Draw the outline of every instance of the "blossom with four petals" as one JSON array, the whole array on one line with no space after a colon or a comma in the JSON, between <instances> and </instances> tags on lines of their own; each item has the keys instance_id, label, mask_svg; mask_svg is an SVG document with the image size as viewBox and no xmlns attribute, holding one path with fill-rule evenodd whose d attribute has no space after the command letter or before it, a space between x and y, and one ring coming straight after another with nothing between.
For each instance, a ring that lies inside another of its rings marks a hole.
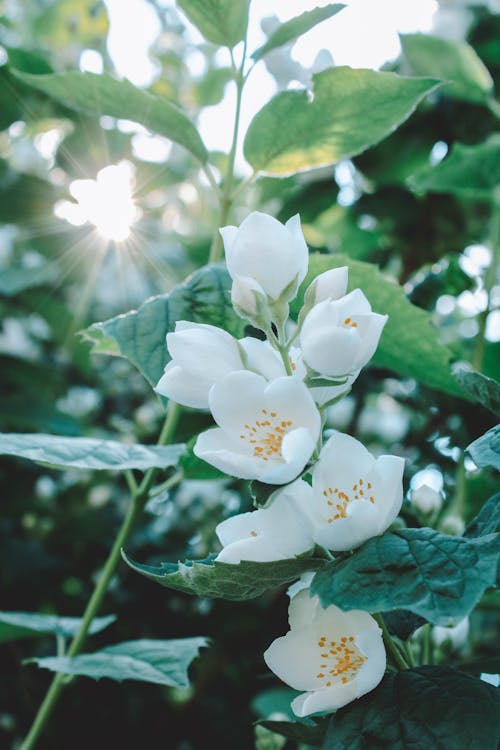
<instances>
[{"instance_id":1,"label":"blossom with four petals","mask_svg":"<svg viewBox=\"0 0 500 750\"><path fill-rule=\"evenodd\" d=\"M360 370L371 358L375 352L384 326L389 316L372 312L371 305L361 290L357 289L335 300L325 299L314 306L306 316L303 322L300 334L300 343L305 363L314 371L324 376L335 378L350 375L358 376Z\"/></svg>"},{"instance_id":2,"label":"blossom with four petals","mask_svg":"<svg viewBox=\"0 0 500 750\"><path fill-rule=\"evenodd\" d=\"M301 380L292 376L278 378L268 383L263 377L248 371L237 371L227 375L213 385L209 393L209 406L218 427L205 431L199 435L194 447L194 454L229 475L245 479L253 479L272 484L285 484L295 479L304 469L312 455L320 435L321 425L320 415L308 389Z\"/></svg>"},{"instance_id":3,"label":"blossom with four petals","mask_svg":"<svg viewBox=\"0 0 500 750\"><path fill-rule=\"evenodd\" d=\"M386 531L396 518L402 505L403 493L402 479L405 459L391 455L383 455L375 459L361 443L349 435L335 432L321 450L319 458L312 471L313 494L310 512L315 529L313 537L316 543L329 550L344 551L358 547L365 541Z\"/></svg>"},{"instance_id":4,"label":"blossom with four petals","mask_svg":"<svg viewBox=\"0 0 500 750\"><path fill-rule=\"evenodd\" d=\"M322 608L317 596L311 597L308 588L300 591L291 599L289 610L290 632L272 642L264 654L264 659L268 667L282 680L296 690L305 691L291 702L291 708L297 716L302 717L321 712L330 712L339 708L370 691L382 680L386 665L386 655L381 631L373 617L365 611L343 611L334 605Z\"/></svg>"}]
</instances>

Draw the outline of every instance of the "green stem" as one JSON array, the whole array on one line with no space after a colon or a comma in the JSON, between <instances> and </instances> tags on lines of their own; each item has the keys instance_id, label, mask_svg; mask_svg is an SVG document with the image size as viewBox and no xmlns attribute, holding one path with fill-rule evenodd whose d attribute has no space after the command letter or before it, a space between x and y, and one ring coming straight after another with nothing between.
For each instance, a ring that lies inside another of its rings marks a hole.
<instances>
[{"instance_id":1,"label":"green stem","mask_svg":"<svg viewBox=\"0 0 500 750\"><path fill-rule=\"evenodd\" d=\"M384 644L396 667L400 670L405 670L409 668L409 666L407 662L393 640L388 630L384 620L381 614L378 613L373 615L374 618L382 630Z\"/></svg>"},{"instance_id":2,"label":"green stem","mask_svg":"<svg viewBox=\"0 0 500 750\"><path fill-rule=\"evenodd\" d=\"M241 65L239 69L235 66L232 50L231 55L233 74L237 89L236 96L236 106L232 140L226 173L222 187L222 193L220 197L220 208L217 231L215 233L212 242L209 255L209 263L213 263L219 261L222 257L223 246L221 237L218 228L224 226L227 222L234 199L234 197L231 193L234 174L234 169L238 139L241 109L242 94L245 81L243 75L243 71L246 59L246 38L245 40Z\"/></svg>"},{"instance_id":3,"label":"green stem","mask_svg":"<svg viewBox=\"0 0 500 750\"><path fill-rule=\"evenodd\" d=\"M148 495L148 499L151 499L170 489L182 481L184 474L183 470L180 470L174 474L161 484L155 487L150 491Z\"/></svg>"},{"instance_id":4,"label":"green stem","mask_svg":"<svg viewBox=\"0 0 500 750\"><path fill-rule=\"evenodd\" d=\"M421 660L422 664L427 665L432 664L432 625L428 622L424 627L424 631L422 635L422 645Z\"/></svg>"},{"instance_id":5,"label":"green stem","mask_svg":"<svg viewBox=\"0 0 500 750\"><path fill-rule=\"evenodd\" d=\"M487 297L487 303L485 308L479 316L479 326L472 358L472 364L475 370L480 371L482 370L485 347L485 333L488 316L491 310L491 291L494 286L499 259L500 245L500 201L496 194L492 206L493 212L492 219L490 247L492 255L490 264L485 274L484 283L484 287Z\"/></svg>"},{"instance_id":6,"label":"green stem","mask_svg":"<svg viewBox=\"0 0 500 750\"><path fill-rule=\"evenodd\" d=\"M70 658L77 655L85 642L91 622L98 612L121 557L121 550L129 537L137 519L141 513L148 497L148 493L158 470L153 468L147 471L142 482L131 495L131 502L95 588L84 612L81 624L66 654ZM35 745L56 705L62 690L65 686L66 674L57 672L54 676L48 691L40 707L27 736L21 746L19 750L31 750ZM165 445L172 439L181 411L180 406L173 402L169 402L167 410L167 416L158 441L158 445Z\"/></svg>"},{"instance_id":7,"label":"green stem","mask_svg":"<svg viewBox=\"0 0 500 750\"><path fill-rule=\"evenodd\" d=\"M289 345L282 343L283 338L277 338L272 329L269 327L264 331L270 344L277 350L280 355L286 372L289 376L293 375L293 372L289 356Z\"/></svg>"},{"instance_id":8,"label":"green stem","mask_svg":"<svg viewBox=\"0 0 500 750\"><path fill-rule=\"evenodd\" d=\"M89 626L97 613L112 578L121 555L121 548L127 539L138 516L142 509L140 503L135 500L130 505L126 516L116 538L109 556L92 595L87 605L80 627L67 652L67 657L73 657L78 653L86 638ZM41 732L55 707L64 685L65 673L56 673L48 691L41 705L29 732L19 750L31 750L35 745Z\"/></svg>"}]
</instances>

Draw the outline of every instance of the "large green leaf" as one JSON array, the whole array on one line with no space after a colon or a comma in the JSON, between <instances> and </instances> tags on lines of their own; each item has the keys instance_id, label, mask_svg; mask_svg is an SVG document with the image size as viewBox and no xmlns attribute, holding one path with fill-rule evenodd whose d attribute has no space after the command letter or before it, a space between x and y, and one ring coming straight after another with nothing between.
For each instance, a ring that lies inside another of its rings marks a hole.
<instances>
[{"instance_id":1,"label":"large green leaf","mask_svg":"<svg viewBox=\"0 0 500 750\"><path fill-rule=\"evenodd\" d=\"M500 385L497 381L478 372L470 371L461 368L454 370L454 374L463 389L469 393L476 401L480 403L496 415L500 416Z\"/></svg>"},{"instance_id":2,"label":"large green leaf","mask_svg":"<svg viewBox=\"0 0 500 750\"><path fill-rule=\"evenodd\" d=\"M53 615L34 613L1 611L0 616L0 643L24 637L35 637L41 634L47 634L51 633L66 638L74 637L80 626L83 619L75 617L64 617ZM111 615L93 619L88 630L90 635L100 632L116 620L116 615Z\"/></svg>"},{"instance_id":3,"label":"large green leaf","mask_svg":"<svg viewBox=\"0 0 500 750\"><path fill-rule=\"evenodd\" d=\"M181 145L201 161L206 162L208 157L206 149L195 127L186 115L165 98L161 98L137 88L127 80L120 81L109 76L90 73L71 72L48 75L32 75L12 70L16 77L25 83L45 93L66 106L79 112L98 116L105 115L137 122L154 132L164 136Z\"/></svg>"},{"instance_id":4,"label":"large green leaf","mask_svg":"<svg viewBox=\"0 0 500 750\"><path fill-rule=\"evenodd\" d=\"M308 723L301 721L267 720L259 720L258 724L277 734L279 734L294 742L300 743L304 743L309 746L318 747L322 746L326 733L328 718L319 718L314 721L309 719Z\"/></svg>"},{"instance_id":5,"label":"large green leaf","mask_svg":"<svg viewBox=\"0 0 500 750\"><path fill-rule=\"evenodd\" d=\"M408 528L371 539L349 557L329 563L315 575L311 588L312 592L319 595L324 607L333 603L344 609L361 609L369 611L389 611L400 608L407 609L435 624L445 626L466 616L474 607L487 587L494 585L500 554L500 535L494 534L475 539L447 536L428 528Z\"/></svg>"},{"instance_id":6,"label":"large green leaf","mask_svg":"<svg viewBox=\"0 0 500 750\"><path fill-rule=\"evenodd\" d=\"M345 67L333 67L313 76L314 89L312 98L306 90L280 92L255 115L248 129L244 144L245 157L254 169L272 175L283 176L331 164L360 153L388 135L407 119L424 96L435 88L437 82L431 79L405 78L392 73Z\"/></svg>"},{"instance_id":7,"label":"large green leaf","mask_svg":"<svg viewBox=\"0 0 500 750\"><path fill-rule=\"evenodd\" d=\"M218 45L232 47L245 38L248 21L248 10L249 0L177 0L177 3L191 21L200 31L207 40Z\"/></svg>"},{"instance_id":8,"label":"large green leaf","mask_svg":"<svg viewBox=\"0 0 500 750\"><path fill-rule=\"evenodd\" d=\"M469 525L464 533L464 536L473 538L490 534L496 532L500 522L500 493L497 493L488 500L483 506L478 514Z\"/></svg>"},{"instance_id":9,"label":"large green leaf","mask_svg":"<svg viewBox=\"0 0 500 750\"><path fill-rule=\"evenodd\" d=\"M169 359L165 341L167 332L174 330L176 321L181 320L210 324L223 328L236 335L242 332L243 324L234 312L230 299L231 278L223 266L211 265L199 270L171 292L149 299L137 310L91 326L83 332L84 337L93 343L93 352L125 357L137 367L152 386L156 385Z\"/></svg>"},{"instance_id":10,"label":"large green leaf","mask_svg":"<svg viewBox=\"0 0 500 750\"><path fill-rule=\"evenodd\" d=\"M182 563L163 563L159 566L153 566L136 563L122 553L127 564L135 571L164 586L187 593L213 598L222 598L235 601L240 601L257 597L267 590L287 583L299 577L304 572L318 570L325 564L324 560L312 558L297 558L272 562L257 562L243 561L238 564L214 562L214 556L201 561L186 561Z\"/></svg>"},{"instance_id":11,"label":"large green leaf","mask_svg":"<svg viewBox=\"0 0 500 750\"><path fill-rule=\"evenodd\" d=\"M253 52L252 56L255 61L259 60L272 50L284 45L296 39L310 30L319 23L330 18L346 7L344 4L336 3L320 7L302 13L279 25L276 29L269 37L266 43Z\"/></svg>"},{"instance_id":12,"label":"large green leaf","mask_svg":"<svg viewBox=\"0 0 500 750\"><path fill-rule=\"evenodd\" d=\"M423 76L430 76L441 79L443 83L443 92L452 96L474 102L483 102L493 94L493 80L488 70L471 46L465 42L446 39L421 33L400 35L403 52L415 74Z\"/></svg>"},{"instance_id":13,"label":"large green leaf","mask_svg":"<svg viewBox=\"0 0 500 750\"><path fill-rule=\"evenodd\" d=\"M99 470L116 470L133 469L146 470L153 467L164 468L175 466L184 452L184 445L154 446L135 444L127 444L109 440L102 440L94 438L70 437L42 434L0 433L0 455L11 455L65 469L72 468Z\"/></svg>"},{"instance_id":14,"label":"large green leaf","mask_svg":"<svg viewBox=\"0 0 500 750\"><path fill-rule=\"evenodd\" d=\"M407 640L412 633L418 628L425 624L425 620L421 617L407 610L393 610L384 614L384 621L390 633L398 637L403 640Z\"/></svg>"},{"instance_id":15,"label":"large green leaf","mask_svg":"<svg viewBox=\"0 0 500 750\"><path fill-rule=\"evenodd\" d=\"M500 425L496 425L482 436L471 443L467 448L467 450L478 467L492 467L500 472Z\"/></svg>"},{"instance_id":16,"label":"large green leaf","mask_svg":"<svg viewBox=\"0 0 500 750\"><path fill-rule=\"evenodd\" d=\"M500 737L500 691L487 683L444 666L424 666L409 670L387 675L376 689L340 710L332 717L322 750L415 750L497 750Z\"/></svg>"},{"instance_id":17,"label":"large green leaf","mask_svg":"<svg viewBox=\"0 0 500 750\"><path fill-rule=\"evenodd\" d=\"M371 264L353 260L341 254L327 255L311 255L308 275L301 289L302 292L315 276L331 268L347 265L349 269L349 290L360 287L369 300L374 311L381 314L388 314L389 319L385 327L376 353L372 361L373 364L390 369L405 377L411 377L428 386L455 395L464 396L451 372L449 362L452 353L438 341L438 332L432 325L429 313L411 304L405 295L403 289ZM296 313L299 301L293 306ZM299 300L303 298L300 292Z\"/></svg>"},{"instance_id":18,"label":"large green leaf","mask_svg":"<svg viewBox=\"0 0 500 750\"><path fill-rule=\"evenodd\" d=\"M496 135L481 143L469 146L458 143L453 144L451 153L446 159L435 166L430 166L408 179L409 186L414 190L426 192L449 193L466 198L478 200L492 200L500 182L500 136Z\"/></svg>"},{"instance_id":19,"label":"large green leaf","mask_svg":"<svg viewBox=\"0 0 500 750\"><path fill-rule=\"evenodd\" d=\"M98 679L105 677L119 681L134 680L174 687L187 687L189 683L187 671L190 664L198 655L200 649L208 644L207 638L202 637L165 640L153 640L145 639L120 643L90 654L84 654L74 657L50 657L30 659L29 663L34 662L40 667L67 674L86 676Z\"/></svg>"}]
</instances>

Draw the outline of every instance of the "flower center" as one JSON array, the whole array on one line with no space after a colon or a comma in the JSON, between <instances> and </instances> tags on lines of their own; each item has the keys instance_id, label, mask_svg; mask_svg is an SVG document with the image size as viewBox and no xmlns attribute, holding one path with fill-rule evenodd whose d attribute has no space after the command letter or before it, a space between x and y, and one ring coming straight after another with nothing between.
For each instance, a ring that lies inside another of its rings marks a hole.
<instances>
[{"instance_id":1,"label":"flower center","mask_svg":"<svg viewBox=\"0 0 500 750\"><path fill-rule=\"evenodd\" d=\"M351 317L346 317L343 322L342 325L344 327L356 328L358 326L357 322L353 321L352 321Z\"/></svg>"},{"instance_id":2,"label":"flower center","mask_svg":"<svg viewBox=\"0 0 500 750\"><path fill-rule=\"evenodd\" d=\"M323 495L326 501L329 511L332 515L327 518L329 524L336 520L347 517L347 508L350 502L361 499L367 500L374 505L375 499L371 493L372 485L369 481L365 486L364 480L360 478L357 483L352 486L352 490L349 494L337 488L333 489L329 487L323 491Z\"/></svg>"},{"instance_id":3,"label":"flower center","mask_svg":"<svg viewBox=\"0 0 500 750\"><path fill-rule=\"evenodd\" d=\"M357 672L366 660L357 647L354 642L354 636L343 636L337 640L328 640L326 636L322 635L318 641L318 646L320 654L320 669L316 676L326 687L331 687L333 679L340 678L341 683L346 683L355 676Z\"/></svg>"},{"instance_id":4,"label":"flower center","mask_svg":"<svg viewBox=\"0 0 500 750\"><path fill-rule=\"evenodd\" d=\"M254 457L259 458L265 461L272 460L283 461L281 450L284 436L289 432L293 424L292 420L285 420L278 416L277 412L261 409L262 417L255 421L254 425L246 424L244 426L245 433L240 435L240 439L248 441L251 445Z\"/></svg>"}]
</instances>

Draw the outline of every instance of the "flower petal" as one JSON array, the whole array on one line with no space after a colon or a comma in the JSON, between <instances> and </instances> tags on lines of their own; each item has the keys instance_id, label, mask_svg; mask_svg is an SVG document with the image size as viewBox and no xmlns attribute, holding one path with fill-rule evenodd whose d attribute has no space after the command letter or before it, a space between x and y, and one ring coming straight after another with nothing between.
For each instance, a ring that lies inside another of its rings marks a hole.
<instances>
[{"instance_id":1,"label":"flower petal","mask_svg":"<svg viewBox=\"0 0 500 750\"><path fill-rule=\"evenodd\" d=\"M167 347L173 360L191 375L214 381L232 370L242 369L243 367L236 340L228 333L222 329L213 326L201 324L192 324L189 328L185 326L174 332L167 334Z\"/></svg>"},{"instance_id":2,"label":"flower petal","mask_svg":"<svg viewBox=\"0 0 500 750\"><path fill-rule=\"evenodd\" d=\"M379 535L380 515L376 508L366 500L357 500L349 504L347 511L347 517L333 520L330 524L324 522L322 526L314 532L314 541L325 548L336 552L352 550L358 547L370 538Z\"/></svg>"},{"instance_id":3,"label":"flower petal","mask_svg":"<svg viewBox=\"0 0 500 750\"><path fill-rule=\"evenodd\" d=\"M156 392L185 406L202 409L208 409L208 395L212 382L189 375L184 369L171 361L167 365L163 375L155 387Z\"/></svg>"},{"instance_id":4,"label":"flower petal","mask_svg":"<svg viewBox=\"0 0 500 750\"><path fill-rule=\"evenodd\" d=\"M313 283L315 296L314 303L317 304L322 301L328 299L338 299L346 294L348 279L348 267L344 266L329 270L317 276Z\"/></svg>"},{"instance_id":5,"label":"flower petal","mask_svg":"<svg viewBox=\"0 0 500 750\"><path fill-rule=\"evenodd\" d=\"M237 439L244 425L249 424L253 426L256 420L260 418L264 399L264 393L267 383L263 377L252 372L246 371L238 371L230 373L214 384L209 394L209 405L215 420L220 427Z\"/></svg>"},{"instance_id":6,"label":"flower petal","mask_svg":"<svg viewBox=\"0 0 500 750\"><path fill-rule=\"evenodd\" d=\"M252 512L237 515L224 521L216 527L216 532L225 549L218 555L217 559L228 562L238 562L242 559L265 561L288 559L304 553L312 549L312 529L308 520L300 511L300 505L309 498L303 494L305 488L310 489L305 482L297 482L275 493L269 506Z\"/></svg>"},{"instance_id":7,"label":"flower petal","mask_svg":"<svg viewBox=\"0 0 500 750\"><path fill-rule=\"evenodd\" d=\"M333 683L331 687L305 693L292 700L291 707L296 716L302 717L321 712L330 712L342 707L358 697L355 678L346 683L338 682Z\"/></svg>"},{"instance_id":8,"label":"flower petal","mask_svg":"<svg viewBox=\"0 0 500 750\"><path fill-rule=\"evenodd\" d=\"M286 376L284 366L278 353L271 346L267 341L262 341L252 337L245 337L238 342L243 351L246 358L246 368L259 374L269 380L281 377Z\"/></svg>"},{"instance_id":9,"label":"flower petal","mask_svg":"<svg viewBox=\"0 0 500 750\"><path fill-rule=\"evenodd\" d=\"M312 690L318 687L318 680L315 675L314 665L318 664L318 649L316 640L310 628L303 628L289 631L286 635L274 640L264 653L264 659L268 667L281 679L296 690Z\"/></svg>"},{"instance_id":10,"label":"flower petal","mask_svg":"<svg viewBox=\"0 0 500 750\"><path fill-rule=\"evenodd\" d=\"M260 467L255 458L251 455L246 455L242 453L238 453L233 450L234 443L223 430L216 428L212 428L198 435L193 451L196 456L217 468L221 471L233 476L244 479L252 479Z\"/></svg>"}]
</instances>

